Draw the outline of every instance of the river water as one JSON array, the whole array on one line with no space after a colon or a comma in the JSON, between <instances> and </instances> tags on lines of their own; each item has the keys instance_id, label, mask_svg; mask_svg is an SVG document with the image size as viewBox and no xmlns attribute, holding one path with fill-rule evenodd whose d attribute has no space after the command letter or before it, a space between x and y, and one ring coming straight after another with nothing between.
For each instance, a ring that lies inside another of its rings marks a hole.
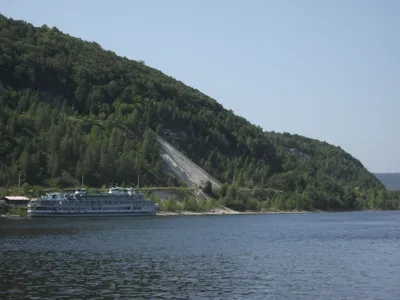
<instances>
[{"instance_id":1,"label":"river water","mask_svg":"<svg viewBox=\"0 0 400 300\"><path fill-rule=\"evenodd\" d=\"M201 216L118 218L99 218L0 220L0 299L10 299L325 299L383 299L400 300L400 212L354 212L348 213L333 213Z\"/></svg>"}]
</instances>

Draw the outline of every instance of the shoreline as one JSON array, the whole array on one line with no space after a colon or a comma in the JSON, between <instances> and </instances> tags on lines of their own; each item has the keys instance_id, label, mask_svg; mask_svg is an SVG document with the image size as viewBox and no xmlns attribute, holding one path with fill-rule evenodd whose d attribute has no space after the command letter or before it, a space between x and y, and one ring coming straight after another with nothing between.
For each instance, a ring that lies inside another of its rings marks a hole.
<instances>
[{"instance_id":1,"label":"shoreline","mask_svg":"<svg viewBox=\"0 0 400 300\"><path fill-rule=\"evenodd\" d=\"M313 213L317 213L320 211L295 211L297 210L291 211L237 211L227 208L217 208L209 211L198 212L188 211L171 212L169 211L161 211L157 212L156 216L194 216L217 215L254 215L275 214L300 214Z\"/></svg>"},{"instance_id":2,"label":"shoreline","mask_svg":"<svg viewBox=\"0 0 400 300\"><path fill-rule=\"evenodd\" d=\"M228 208L217 208L209 211L198 212L188 211L171 212L169 211L161 211L157 212L156 216L166 217L169 216L195 216L218 215L257 215L280 214L304 214L327 213L338 213L359 212L368 212L391 211L396 211L394 210L371 209L365 210L360 210L338 211L332 211L314 210L310 211L298 210L287 210L255 211L238 211L232 210Z\"/></svg>"},{"instance_id":3,"label":"shoreline","mask_svg":"<svg viewBox=\"0 0 400 300\"><path fill-rule=\"evenodd\" d=\"M216 216L223 215L253 215L276 214L300 214L313 213L317 213L320 211L238 211L232 210L228 208L219 208L217 209L213 209L209 211L198 212L188 211L181 211L177 212L167 211L158 211L154 216L156 217L161 216L159 217L178 216L203 216L212 215ZM2 214L4 215L0 215L0 218L11 219L30 219L26 216L12 215L6 215Z\"/></svg>"},{"instance_id":4,"label":"shoreline","mask_svg":"<svg viewBox=\"0 0 400 300\"><path fill-rule=\"evenodd\" d=\"M294 210L284 211L286 210L266 211L237 211L227 208L217 208L209 211L196 212L190 211L181 211L177 212L167 211L158 211L154 217L182 216L207 216L234 215L257 215L280 214L304 214L327 213L335 213L358 212L368 212L389 211L393 210L385 210L377 209L345 211L326 211L316 210L310 211ZM1 214L0 219L31 219L27 216L13 215L9 215Z\"/></svg>"}]
</instances>

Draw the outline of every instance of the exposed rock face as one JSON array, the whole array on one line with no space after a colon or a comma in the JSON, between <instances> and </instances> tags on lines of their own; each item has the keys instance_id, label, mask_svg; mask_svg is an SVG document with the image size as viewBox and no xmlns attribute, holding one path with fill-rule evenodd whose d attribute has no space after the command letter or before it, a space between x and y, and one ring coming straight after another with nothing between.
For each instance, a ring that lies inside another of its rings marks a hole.
<instances>
[{"instance_id":1,"label":"exposed rock face","mask_svg":"<svg viewBox=\"0 0 400 300\"><path fill-rule=\"evenodd\" d=\"M213 188L220 187L221 183L214 178L204 170L197 165L189 159L182 153L176 149L161 137L157 135L157 139L160 144L160 154L163 160L171 171L181 180L193 186L199 186L205 183L208 179L211 183Z\"/></svg>"}]
</instances>

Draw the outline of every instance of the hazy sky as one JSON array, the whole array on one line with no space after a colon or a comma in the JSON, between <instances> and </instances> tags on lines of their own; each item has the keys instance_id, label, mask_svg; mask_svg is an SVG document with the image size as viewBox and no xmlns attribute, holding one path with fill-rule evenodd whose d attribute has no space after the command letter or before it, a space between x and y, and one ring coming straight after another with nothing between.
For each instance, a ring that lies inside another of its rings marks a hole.
<instances>
[{"instance_id":1,"label":"hazy sky","mask_svg":"<svg viewBox=\"0 0 400 300\"><path fill-rule=\"evenodd\" d=\"M133 0L103 1L76 0L60 1L0 0L0 12L8 17L25 20L38 26L45 24L86 40L98 42L102 47L132 59L144 60L146 64L158 69L179 80L202 91L238 114L268 131L295 133L323 140L341 147L359 159L372 172L400 172L400 0L346 0L318 1L294 0L290 1L248 0Z\"/></svg>"}]
</instances>

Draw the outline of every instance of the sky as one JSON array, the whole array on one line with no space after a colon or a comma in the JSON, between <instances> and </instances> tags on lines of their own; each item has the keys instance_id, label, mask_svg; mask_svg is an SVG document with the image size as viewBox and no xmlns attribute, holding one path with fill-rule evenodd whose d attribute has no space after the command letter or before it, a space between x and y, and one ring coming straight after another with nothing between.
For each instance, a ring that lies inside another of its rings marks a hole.
<instances>
[{"instance_id":1,"label":"sky","mask_svg":"<svg viewBox=\"0 0 400 300\"><path fill-rule=\"evenodd\" d=\"M269 131L294 133L318 139L340 147L359 159L370 172L400 172L400 1L394 0L278 0L120 0L116 1L94 0L70 0L66 1L42 0L0 0L0 13L8 17L24 20L37 26L44 24L85 40L98 42L103 48L131 59L139 60L199 90L218 101L226 108Z\"/></svg>"}]
</instances>

